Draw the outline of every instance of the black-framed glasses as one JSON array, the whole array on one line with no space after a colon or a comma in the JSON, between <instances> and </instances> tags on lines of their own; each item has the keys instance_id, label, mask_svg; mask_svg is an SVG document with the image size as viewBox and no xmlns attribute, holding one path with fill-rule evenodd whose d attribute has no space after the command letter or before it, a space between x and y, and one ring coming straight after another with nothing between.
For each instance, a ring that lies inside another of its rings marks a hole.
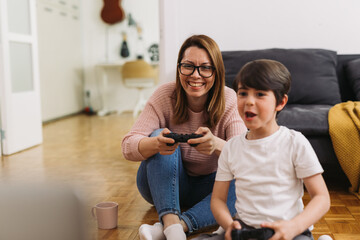
<instances>
[{"instance_id":1,"label":"black-framed glasses","mask_svg":"<svg viewBox=\"0 0 360 240\"><path fill-rule=\"evenodd\" d=\"M181 74L187 76L189 76L193 74L196 68L201 77L208 78L212 76L214 72L215 68L216 67L210 66L205 66L207 65L201 66L196 66L191 64L185 63L179 63L178 66L179 69Z\"/></svg>"}]
</instances>

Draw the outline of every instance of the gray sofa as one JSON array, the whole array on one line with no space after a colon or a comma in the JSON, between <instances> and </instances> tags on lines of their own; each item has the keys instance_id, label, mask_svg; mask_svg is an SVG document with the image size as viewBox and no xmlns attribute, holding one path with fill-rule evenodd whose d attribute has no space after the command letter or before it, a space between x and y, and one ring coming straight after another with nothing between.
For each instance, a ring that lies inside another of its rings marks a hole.
<instances>
[{"instance_id":1,"label":"gray sofa","mask_svg":"<svg viewBox=\"0 0 360 240\"><path fill-rule=\"evenodd\" d=\"M328 112L331 107L338 103L348 101L360 101L360 55L339 55L334 51L323 49L263 49L265 50L242 51L228 51L222 52L226 71L226 85L232 87L233 80L242 66L249 61L263 58L276 60L282 63L288 68L292 75L292 85L289 94L289 100L287 106L278 114L278 123L301 132L307 137L314 149L325 171L323 175L328 185L347 188L350 184L339 163L334 152L329 132L328 117Z\"/></svg>"}]
</instances>

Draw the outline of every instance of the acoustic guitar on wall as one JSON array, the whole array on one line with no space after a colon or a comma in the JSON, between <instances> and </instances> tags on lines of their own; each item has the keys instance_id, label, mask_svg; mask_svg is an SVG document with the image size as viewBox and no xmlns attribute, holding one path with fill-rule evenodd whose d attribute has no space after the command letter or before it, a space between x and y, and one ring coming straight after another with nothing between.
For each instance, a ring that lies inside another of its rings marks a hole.
<instances>
[{"instance_id":1,"label":"acoustic guitar on wall","mask_svg":"<svg viewBox=\"0 0 360 240\"><path fill-rule=\"evenodd\" d=\"M121 6L121 0L102 0L104 1L104 5L101 11L101 17L104 22L110 24L114 24L123 21L125 18L125 13L122 7Z\"/></svg>"}]
</instances>

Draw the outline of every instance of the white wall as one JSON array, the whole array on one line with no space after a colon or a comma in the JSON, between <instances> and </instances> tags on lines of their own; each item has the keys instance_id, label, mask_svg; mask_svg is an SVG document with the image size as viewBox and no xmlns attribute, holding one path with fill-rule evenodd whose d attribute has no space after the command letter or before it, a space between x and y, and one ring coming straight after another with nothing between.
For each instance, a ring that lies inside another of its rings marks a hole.
<instances>
[{"instance_id":1,"label":"white wall","mask_svg":"<svg viewBox=\"0 0 360 240\"><path fill-rule=\"evenodd\" d=\"M83 79L82 68L83 62L82 39L81 4L81 0L65 0L61 1L45 0L37 0L37 16L39 59L40 84L42 115L42 120L47 121L81 111L83 107Z\"/></svg>"},{"instance_id":2,"label":"white wall","mask_svg":"<svg viewBox=\"0 0 360 240\"><path fill-rule=\"evenodd\" d=\"M84 23L83 29L84 33L84 49L85 89L91 91L91 103L93 108L97 110L102 109L102 102L99 93L101 85L99 85L99 75L94 66L106 62L121 62L135 58L135 42L137 37L135 27L128 27L128 19L116 24L110 25L103 22L100 17L100 12L103 6L102 0L83 3ZM147 47L154 43L159 43L160 36L159 31L159 4L158 0L121 0L121 5L127 15L130 13L143 30L143 37L144 45ZM131 110L134 108L138 94L137 90L124 88L119 72L116 68L108 71L109 76L107 97L108 96L110 109ZM125 59L121 58L120 54L120 48L122 41L122 32L126 31L128 38L128 45L130 49L130 57ZM149 89L145 94L150 95L153 89ZM147 54L144 60L149 60Z\"/></svg>"},{"instance_id":3,"label":"white wall","mask_svg":"<svg viewBox=\"0 0 360 240\"><path fill-rule=\"evenodd\" d=\"M171 1L165 0L160 0L161 16L160 14L161 35L160 82L174 80L177 54L182 42L192 34L205 34L213 38L218 44L221 50L247 50L269 48L321 48L330 49L345 54L360 54L360 23L359 18L360 0L291 0L227 0L223 1L213 0L175 0Z\"/></svg>"},{"instance_id":4,"label":"white wall","mask_svg":"<svg viewBox=\"0 0 360 240\"><path fill-rule=\"evenodd\" d=\"M84 107L85 91L90 90L92 107L96 110L102 109L102 102L99 96L98 76L94 65L101 63L122 61L119 54L123 31L128 32L128 41L131 55L129 59L134 58L134 53L136 32L136 28L129 28L127 19L123 22L112 25L105 24L101 19L100 14L104 4L102 0L91 1L87 0L37 0L37 9L41 92L42 114L42 120L47 121L82 111ZM159 9L158 0L121 0L120 3L126 14L131 13L133 17L143 29L143 37L145 46L149 46L153 43L159 43ZM136 90L126 90L122 84L118 70L112 70L110 74L108 95L111 109L118 109L122 107L126 110L132 110L135 105L137 94ZM146 94L151 95L151 89Z\"/></svg>"}]
</instances>

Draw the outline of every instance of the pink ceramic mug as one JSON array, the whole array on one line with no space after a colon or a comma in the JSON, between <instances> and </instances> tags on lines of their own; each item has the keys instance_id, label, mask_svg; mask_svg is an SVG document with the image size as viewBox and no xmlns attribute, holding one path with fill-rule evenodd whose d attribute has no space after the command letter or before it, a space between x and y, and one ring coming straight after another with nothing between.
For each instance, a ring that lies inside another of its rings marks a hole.
<instances>
[{"instance_id":1,"label":"pink ceramic mug","mask_svg":"<svg viewBox=\"0 0 360 240\"><path fill-rule=\"evenodd\" d=\"M97 204L92 208L92 213L93 217L97 219L98 227L98 228L103 229L112 229L117 227L118 219L118 203L114 202L101 202Z\"/></svg>"}]
</instances>

